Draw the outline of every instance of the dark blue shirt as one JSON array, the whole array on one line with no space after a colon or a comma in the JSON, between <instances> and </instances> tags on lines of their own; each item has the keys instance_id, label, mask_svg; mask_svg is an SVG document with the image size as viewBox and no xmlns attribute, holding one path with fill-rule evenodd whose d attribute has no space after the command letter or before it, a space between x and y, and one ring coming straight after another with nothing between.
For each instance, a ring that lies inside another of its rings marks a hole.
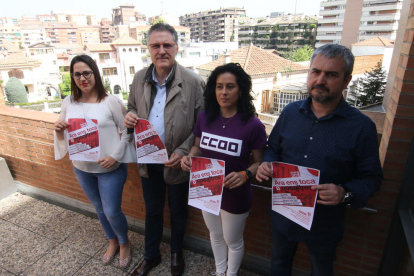
<instances>
[{"instance_id":1,"label":"dark blue shirt","mask_svg":"<svg viewBox=\"0 0 414 276\"><path fill-rule=\"evenodd\" d=\"M326 184L330 183L341 184L351 191L353 195L351 202L351 207L356 208L364 207L371 196L378 190L382 180L382 171L379 159L379 151L377 135L375 124L366 116L356 109L352 107L343 99L332 113L318 119L311 110L310 105L312 100L309 96L307 99L289 104L285 107L272 131L268 140L268 148L264 157L265 162L279 161L317 169L320 170L320 184ZM288 236L290 240L303 241L318 240L330 237L338 237L343 235L343 229L345 204L341 203L335 206L316 205L314 220L310 231L302 227L282 216L272 211L273 223L277 230Z\"/></svg>"}]
</instances>

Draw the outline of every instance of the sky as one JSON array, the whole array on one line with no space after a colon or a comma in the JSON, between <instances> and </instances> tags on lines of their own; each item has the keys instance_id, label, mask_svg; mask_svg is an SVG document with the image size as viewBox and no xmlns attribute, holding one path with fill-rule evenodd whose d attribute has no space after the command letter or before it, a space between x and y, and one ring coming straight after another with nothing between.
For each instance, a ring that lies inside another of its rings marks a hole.
<instances>
[{"instance_id":1,"label":"sky","mask_svg":"<svg viewBox=\"0 0 414 276\"><path fill-rule=\"evenodd\" d=\"M256 17L263 17L271 14L269 12L276 12L295 13L295 2L296 4L296 12L299 13L303 12L309 15L319 15L320 5L321 0L298 0L294 1L278 0L226 0L225 2L221 0L206 0L202 1L186 0L173 1L169 0L143 0L139 1L135 0L117 0L113 1L97 0L72 0L68 1L50 0L22 0L18 1L8 1L7 5L2 5L0 12L0 17L19 17L26 14L32 16L40 14L50 14L52 10L63 10L76 11L96 15L99 20L104 17L111 19L112 9L122 4L135 4L135 10L144 14L149 17L161 14L162 12L171 14L178 17L187 13L197 12L212 9L217 9L221 7L245 7L247 16Z\"/></svg>"}]
</instances>

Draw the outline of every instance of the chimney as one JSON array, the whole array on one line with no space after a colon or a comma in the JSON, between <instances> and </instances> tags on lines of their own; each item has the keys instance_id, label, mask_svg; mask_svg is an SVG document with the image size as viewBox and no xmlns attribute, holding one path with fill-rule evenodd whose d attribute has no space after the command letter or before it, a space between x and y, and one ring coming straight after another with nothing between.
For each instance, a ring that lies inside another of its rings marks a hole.
<instances>
[{"instance_id":1,"label":"chimney","mask_svg":"<svg viewBox=\"0 0 414 276\"><path fill-rule=\"evenodd\" d=\"M223 54L224 58L224 65L230 63L231 61L230 53L228 52L227 52Z\"/></svg>"}]
</instances>

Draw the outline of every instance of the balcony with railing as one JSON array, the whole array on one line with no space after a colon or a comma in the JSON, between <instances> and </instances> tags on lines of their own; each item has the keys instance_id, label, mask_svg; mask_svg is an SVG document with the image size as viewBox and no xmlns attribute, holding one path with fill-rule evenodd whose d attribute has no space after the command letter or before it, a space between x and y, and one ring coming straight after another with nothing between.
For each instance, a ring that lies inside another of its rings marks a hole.
<instances>
[{"instance_id":1,"label":"balcony with railing","mask_svg":"<svg viewBox=\"0 0 414 276\"><path fill-rule=\"evenodd\" d=\"M318 33L316 37L316 40L340 40L342 36L342 34L320 34Z\"/></svg>"},{"instance_id":2,"label":"balcony with railing","mask_svg":"<svg viewBox=\"0 0 414 276\"><path fill-rule=\"evenodd\" d=\"M326 9L320 10L319 15L322 16L332 15L345 14L345 10L343 7L342 9L338 8L337 9L333 9L325 10Z\"/></svg>"},{"instance_id":3,"label":"balcony with railing","mask_svg":"<svg viewBox=\"0 0 414 276\"><path fill-rule=\"evenodd\" d=\"M348 0L329 0L327 1L322 1L320 4L321 7L327 7L332 6L345 5L347 1Z\"/></svg>"},{"instance_id":4,"label":"balcony with railing","mask_svg":"<svg viewBox=\"0 0 414 276\"><path fill-rule=\"evenodd\" d=\"M318 21L319 24L332 23L343 23L344 21L344 17L342 16L337 16L333 17L329 17L320 19ZM319 27L318 28L319 30Z\"/></svg>"},{"instance_id":5,"label":"balcony with railing","mask_svg":"<svg viewBox=\"0 0 414 276\"><path fill-rule=\"evenodd\" d=\"M390 31L390 30L394 31L398 30L398 24L394 23L381 23L379 24L372 24L362 25L358 28L362 31Z\"/></svg>"}]
</instances>

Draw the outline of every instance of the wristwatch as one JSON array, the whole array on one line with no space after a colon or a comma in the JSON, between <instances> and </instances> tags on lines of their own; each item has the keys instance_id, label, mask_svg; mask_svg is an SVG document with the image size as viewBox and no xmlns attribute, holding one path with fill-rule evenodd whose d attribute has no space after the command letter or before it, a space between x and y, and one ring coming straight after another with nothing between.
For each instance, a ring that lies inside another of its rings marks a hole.
<instances>
[{"instance_id":1,"label":"wristwatch","mask_svg":"<svg viewBox=\"0 0 414 276\"><path fill-rule=\"evenodd\" d=\"M352 199L353 196L351 191L346 187L340 184L338 186L342 187L344 189L345 193L345 194L342 200L340 201L343 203L349 203Z\"/></svg>"},{"instance_id":2,"label":"wristwatch","mask_svg":"<svg viewBox=\"0 0 414 276\"><path fill-rule=\"evenodd\" d=\"M245 172L249 180L253 177L253 175L251 171L249 170L245 170Z\"/></svg>"}]
</instances>

